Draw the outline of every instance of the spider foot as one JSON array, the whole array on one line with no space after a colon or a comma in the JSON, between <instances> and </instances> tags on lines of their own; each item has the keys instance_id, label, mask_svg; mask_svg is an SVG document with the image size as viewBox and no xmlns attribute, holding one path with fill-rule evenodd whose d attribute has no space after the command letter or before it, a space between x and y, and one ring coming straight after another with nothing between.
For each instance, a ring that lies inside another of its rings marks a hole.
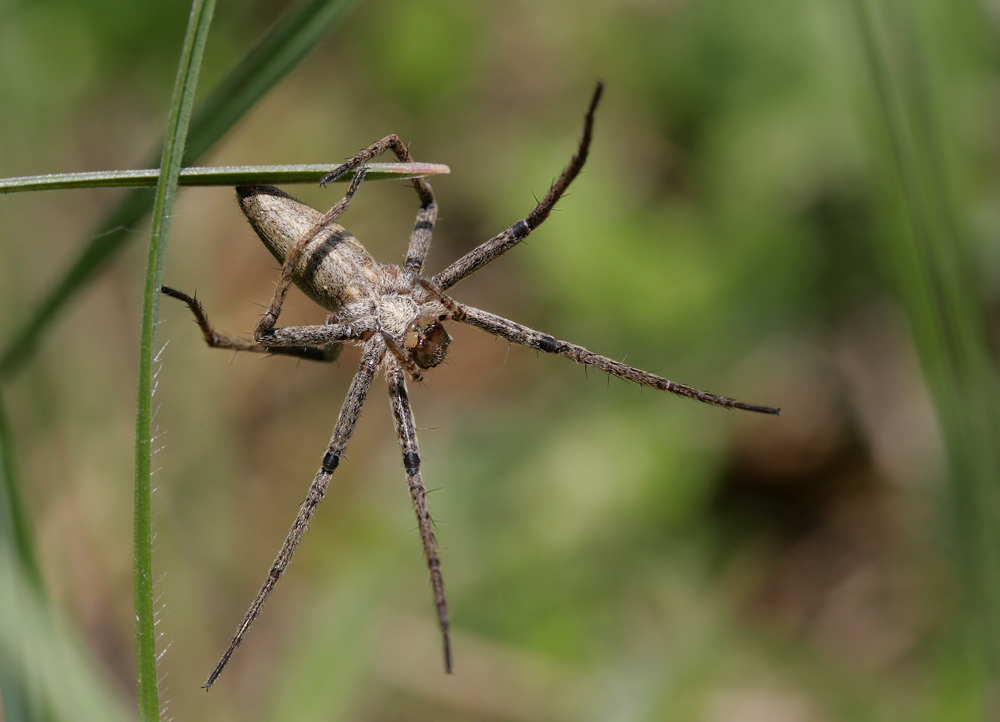
<instances>
[{"instance_id":1,"label":"spider foot","mask_svg":"<svg viewBox=\"0 0 1000 722\"><path fill-rule=\"evenodd\" d=\"M359 164L363 163L364 159L351 158L336 169L325 176L320 181L320 187L325 187L330 183L337 181L349 172L355 169Z\"/></svg>"}]
</instances>

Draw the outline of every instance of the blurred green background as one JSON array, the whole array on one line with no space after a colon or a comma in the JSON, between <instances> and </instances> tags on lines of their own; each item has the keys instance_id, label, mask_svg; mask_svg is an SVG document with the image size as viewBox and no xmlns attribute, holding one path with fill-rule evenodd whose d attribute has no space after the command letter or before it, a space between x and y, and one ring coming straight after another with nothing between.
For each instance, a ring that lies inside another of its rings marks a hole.
<instances>
[{"instance_id":1,"label":"blurred green background","mask_svg":"<svg viewBox=\"0 0 1000 722\"><path fill-rule=\"evenodd\" d=\"M167 718L181 720L962 720L989 717L990 659L998 655L994 604L996 389L992 347L1000 285L998 189L998 31L996 7L964 2L637 0L513 2L366 1L203 160L210 165L337 162L388 133L400 134L418 160L449 164L452 174L432 179L441 211L427 270L431 274L527 213L573 154L594 82L607 83L588 166L549 220L523 245L453 289L456 298L681 382L746 401L782 407L780 419L714 409L621 382L454 325L450 360L412 392L454 629L455 675L443 675L431 598L383 383L378 382L325 502L272 600L210 695L199 690L265 575L317 467L358 358L348 349L337 367L207 350L183 306L163 303L153 506L161 688ZM0 658L54 719L134 717L131 485L138 325L146 227L138 225L132 242L59 317L28 364L2 385L19 486L48 604L28 602L0 622ZM189 3L116 0L3 1L0 5L0 176L135 167L154 150L163 128ZM241 217L230 189L186 189L176 205L165 282L200 296L218 329L249 336L278 276L274 263ZM0 201L0 341L6 341L124 191L80 190L10 195ZM417 202L406 182L370 182L342 220L382 262L401 263ZM218 7L199 88L208 93L287 5L260 0ZM282 322L319 323L326 314L295 291ZM321 208L331 206L343 188L288 190Z\"/></svg>"}]
</instances>

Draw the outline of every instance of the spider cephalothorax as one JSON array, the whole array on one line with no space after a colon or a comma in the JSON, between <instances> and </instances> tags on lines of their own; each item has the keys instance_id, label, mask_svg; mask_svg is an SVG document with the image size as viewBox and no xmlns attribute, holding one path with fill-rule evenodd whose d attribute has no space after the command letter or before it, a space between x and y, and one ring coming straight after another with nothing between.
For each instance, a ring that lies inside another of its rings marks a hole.
<instances>
[{"instance_id":1,"label":"spider cephalothorax","mask_svg":"<svg viewBox=\"0 0 1000 722\"><path fill-rule=\"evenodd\" d=\"M444 649L445 670L451 672L449 625L437 548L421 472L415 421L406 390L405 373L420 381L422 369L434 368L445 359L451 339L441 321L465 323L516 344L565 357L623 379L715 405L777 415L777 409L740 402L701 391L615 361L491 313L458 303L446 291L520 242L543 222L585 163L592 134L594 114L602 89L599 84L589 105L580 146L565 170L529 215L477 247L430 279L420 276L438 211L430 185L420 177L412 181L421 202L403 266L377 264L361 243L335 222L364 180L367 161L390 148L402 162L411 162L409 152L397 136L391 135L359 153L323 180L330 183L353 169L356 173L345 196L324 215L269 185L236 189L242 210L262 241L284 267L269 307L259 321L252 341L216 334L197 300L165 286L163 292L188 303L209 345L238 350L279 353L326 361L336 358L346 342L362 346L362 358L316 476L266 580L205 687L212 685L245 635L290 560L344 453L377 370L382 369L388 384L393 416L432 584ZM293 282L331 314L324 325L275 328L288 287Z\"/></svg>"},{"instance_id":2,"label":"spider cephalothorax","mask_svg":"<svg viewBox=\"0 0 1000 722\"><path fill-rule=\"evenodd\" d=\"M447 308L449 300L428 281L399 266L377 263L360 242L341 226L331 221L316 228L321 214L273 186L241 186L236 189L241 208L258 235L277 260L285 264L292 253L291 279L314 301L331 313L330 322L347 325L365 341L375 332L383 336L388 348L414 379L421 379L419 369L429 369L443 362L452 339L440 322L450 318ZM257 339L267 346L273 330L258 330ZM303 244L301 240L311 232L311 238Z\"/></svg>"}]
</instances>

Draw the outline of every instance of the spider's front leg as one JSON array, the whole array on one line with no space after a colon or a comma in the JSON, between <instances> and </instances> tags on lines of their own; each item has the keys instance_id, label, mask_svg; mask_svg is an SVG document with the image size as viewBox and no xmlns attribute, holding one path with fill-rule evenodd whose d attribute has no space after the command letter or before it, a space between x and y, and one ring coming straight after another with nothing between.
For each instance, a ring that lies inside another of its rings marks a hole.
<instances>
[{"instance_id":1,"label":"spider's front leg","mask_svg":"<svg viewBox=\"0 0 1000 722\"><path fill-rule=\"evenodd\" d=\"M394 423L397 433L410 492L416 514L426 561L429 571L442 637L445 671L450 674L452 670L449 623L439 556L431 518L426 499L426 491L420 471L420 457L414 416L409 402L404 373L400 365L394 359L390 359L386 372Z\"/></svg>"},{"instance_id":2,"label":"spider's front leg","mask_svg":"<svg viewBox=\"0 0 1000 722\"><path fill-rule=\"evenodd\" d=\"M507 319L476 308L459 304L438 291L439 296L446 299L450 317L455 320L475 327L513 343L548 353L559 355L574 361L597 369L622 379L713 405L767 414L778 415L780 410L772 407L747 403L709 393L659 376L594 353L581 346L556 339L550 335L535 330Z\"/></svg>"},{"instance_id":3,"label":"spider's front leg","mask_svg":"<svg viewBox=\"0 0 1000 722\"><path fill-rule=\"evenodd\" d=\"M592 96L585 118L583 133L577 150L570 162L543 198L529 214L495 237L485 242L453 263L433 278L434 283L442 290L446 290L486 265L525 239L528 235L545 221L553 208L585 165L593 132L595 112L603 91L603 83L598 83Z\"/></svg>"},{"instance_id":4,"label":"spider's front leg","mask_svg":"<svg viewBox=\"0 0 1000 722\"><path fill-rule=\"evenodd\" d=\"M412 184L420 199L421 205L410 238L404 267L414 275L419 275L430 246L431 238L437 216L437 206L431 186L423 177L412 178ZM338 179L351 169L361 166L387 150L392 150L400 162L409 163L414 161L405 143L396 134L391 134L358 153L321 180L319 185L324 186Z\"/></svg>"}]
</instances>

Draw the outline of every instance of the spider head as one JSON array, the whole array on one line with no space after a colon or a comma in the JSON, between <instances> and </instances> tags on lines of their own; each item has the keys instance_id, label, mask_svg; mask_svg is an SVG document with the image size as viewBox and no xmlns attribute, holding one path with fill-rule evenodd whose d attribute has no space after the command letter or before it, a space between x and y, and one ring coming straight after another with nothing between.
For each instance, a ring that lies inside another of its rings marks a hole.
<instances>
[{"instance_id":1,"label":"spider head","mask_svg":"<svg viewBox=\"0 0 1000 722\"><path fill-rule=\"evenodd\" d=\"M442 363L445 358L452 339L443 326L438 316L421 316L411 321L404 336L404 342L415 364L423 369L430 369Z\"/></svg>"}]
</instances>

